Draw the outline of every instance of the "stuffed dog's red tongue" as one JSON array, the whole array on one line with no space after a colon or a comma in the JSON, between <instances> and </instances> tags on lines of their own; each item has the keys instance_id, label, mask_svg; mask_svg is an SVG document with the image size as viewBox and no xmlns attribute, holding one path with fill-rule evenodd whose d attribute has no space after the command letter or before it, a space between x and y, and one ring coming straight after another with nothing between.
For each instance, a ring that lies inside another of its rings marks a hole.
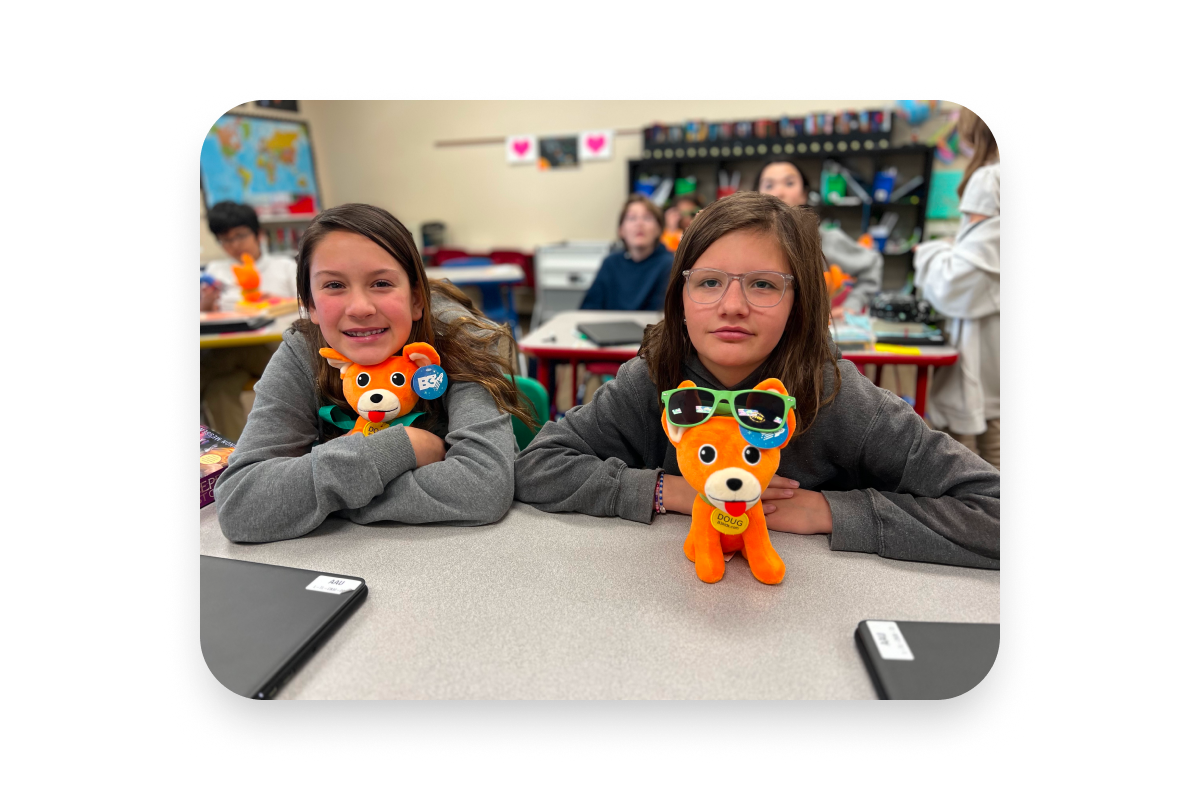
<instances>
[{"instance_id":1,"label":"stuffed dog's red tongue","mask_svg":"<svg viewBox=\"0 0 1200 800\"><path fill-rule=\"evenodd\" d=\"M740 516L745 512L746 506L746 502L734 502L726 501L724 504L726 512L735 517Z\"/></svg>"},{"instance_id":2,"label":"stuffed dog's red tongue","mask_svg":"<svg viewBox=\"0 0 1200 800\"><path fill-rule=\"evenodd\" d=\"M376 423L383 421L385 416L385 412L381 411L368 411L368 417L371 422Z\"/></svg>"}]
</instances>

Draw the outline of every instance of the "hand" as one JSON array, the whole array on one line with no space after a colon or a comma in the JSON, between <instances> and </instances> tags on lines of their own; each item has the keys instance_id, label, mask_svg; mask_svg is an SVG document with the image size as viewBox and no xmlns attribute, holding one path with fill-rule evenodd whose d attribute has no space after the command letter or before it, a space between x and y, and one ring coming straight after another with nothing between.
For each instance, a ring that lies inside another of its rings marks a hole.
<instances>
[{"instance_id":1,"label":"hand","mask_svg":"<svg viewBox=\"0 0 1200 800\"><path fill-rule=\"evenodd\" d=\"M844 306L838 306L832 308L831 315L834 320L843 320L846 314L846 310Z\"/></svg>"},{"instance_id":2,"label":"hand","mask_svg":"<svg viewBox=\"0 0 1200 800\"><path fill-rule=\"evenodd\" d=\"M762 504L768 527L773 530L801 534L832 533L832 515L828 502L821 493L798 488L798 483L776 475L763 491Z\"/></svg>"},{"instance_id":3,"label":"hand","mask_svg":"<svg viewBox=\"0 0 1200 800\"><path fill-rule=\"evenodd\" d=\"M221 288L215 284L209 285L202 282L200 296L200 311L212 311L216 310L217 301L221 293Z\"/></svg>"},{"instance_id":4,"label":"hand","mask_svg":"<svg viewBox=\"0 0 1200 800\"><path fill-rule=\"evenodd\" d=\"M667 510L685 514L691 514L697 493L682 477L664 473L663 502Z\"/></svg>"},{"instance_id":5,"label":"hand","mask_svg":"<svg viewBox=\"0 0 1200 800\"><path fill-rule=\"evenodd\" d=\"M418 467L442 461L445 457L445 446L443 440L435 434L422 429L410 427L406 429L415 453Z\"/></svg>"}]
</instances>

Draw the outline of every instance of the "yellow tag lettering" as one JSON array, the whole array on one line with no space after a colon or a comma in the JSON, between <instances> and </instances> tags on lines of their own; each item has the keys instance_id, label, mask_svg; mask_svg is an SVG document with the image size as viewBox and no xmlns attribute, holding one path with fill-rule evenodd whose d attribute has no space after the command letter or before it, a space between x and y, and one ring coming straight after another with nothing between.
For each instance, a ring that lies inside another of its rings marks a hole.
<instances>
[{"instance_id":1,"label":"yellow tag lettering","mask_svg":"<svg viewBox=\"0 0 1200 800\"><path fill-rule=\"evenodd\" d=\"M380 431L387 429L390 425L386 422L377 423L371 422L367 422L362 432L366 437Z\"/></svg>"},{"instance_id":2,"label":"yellow tag lettering","mask_svg":"<svg viewBox=\"0 0 1200 800\"><path fill-rule=\"evenodd\" d=\"M719 531L729 535L742 534L748 525L748 516L745 514L735 517L720 509L714 508L711 517L711 524Z\"/></svg>"}]
</instances>

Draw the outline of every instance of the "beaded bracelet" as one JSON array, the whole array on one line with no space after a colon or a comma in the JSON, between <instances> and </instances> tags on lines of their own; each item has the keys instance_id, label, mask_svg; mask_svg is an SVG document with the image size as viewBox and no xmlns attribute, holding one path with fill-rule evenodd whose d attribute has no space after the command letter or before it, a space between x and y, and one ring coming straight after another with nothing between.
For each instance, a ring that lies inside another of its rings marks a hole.
<instances>
[{"instance_id":1,"label":"beaded bracelet","mask_svg":"<svg viewBox=\"0 0 1200 800\"><path fill-rule=\"evenodd\" d=\"M659 473L656 487L655 500L655 512L660 515L665 514L666 510L663 500L664 482L665 473Z\"/></svg>"}]
</instances>

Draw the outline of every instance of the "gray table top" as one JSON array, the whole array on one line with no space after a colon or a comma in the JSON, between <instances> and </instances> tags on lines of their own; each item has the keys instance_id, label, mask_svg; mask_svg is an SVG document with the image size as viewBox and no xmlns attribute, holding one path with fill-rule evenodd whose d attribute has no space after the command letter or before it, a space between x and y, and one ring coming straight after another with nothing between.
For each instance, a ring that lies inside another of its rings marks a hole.
<instances>
[{"instance_id":1,"label":"gray table top","mask_svg":"<svg viewBox=\"0 0 1200 800\"><path fill-rule=\"evenodd\" d=\"M887 560L875 555L830 551L827 537L772 533L772 543L789 568L778 587L757 583L740 554L733 557L721 582L709 586L698 580L682 549L690 518L670 513L649 525L573 514L547 514L517 502L498 524L474 528L380 524L362 526L332 517L307 537L263 545L235 545L222 536L213 504L200 512L200 554L360 576L370 588L364 603L280 692L280 699L525 698L549 699L874 698L875 694L852 637L862 619L1000 622L1000 576L998 572Z\"/></svg>"}]
</instances>

